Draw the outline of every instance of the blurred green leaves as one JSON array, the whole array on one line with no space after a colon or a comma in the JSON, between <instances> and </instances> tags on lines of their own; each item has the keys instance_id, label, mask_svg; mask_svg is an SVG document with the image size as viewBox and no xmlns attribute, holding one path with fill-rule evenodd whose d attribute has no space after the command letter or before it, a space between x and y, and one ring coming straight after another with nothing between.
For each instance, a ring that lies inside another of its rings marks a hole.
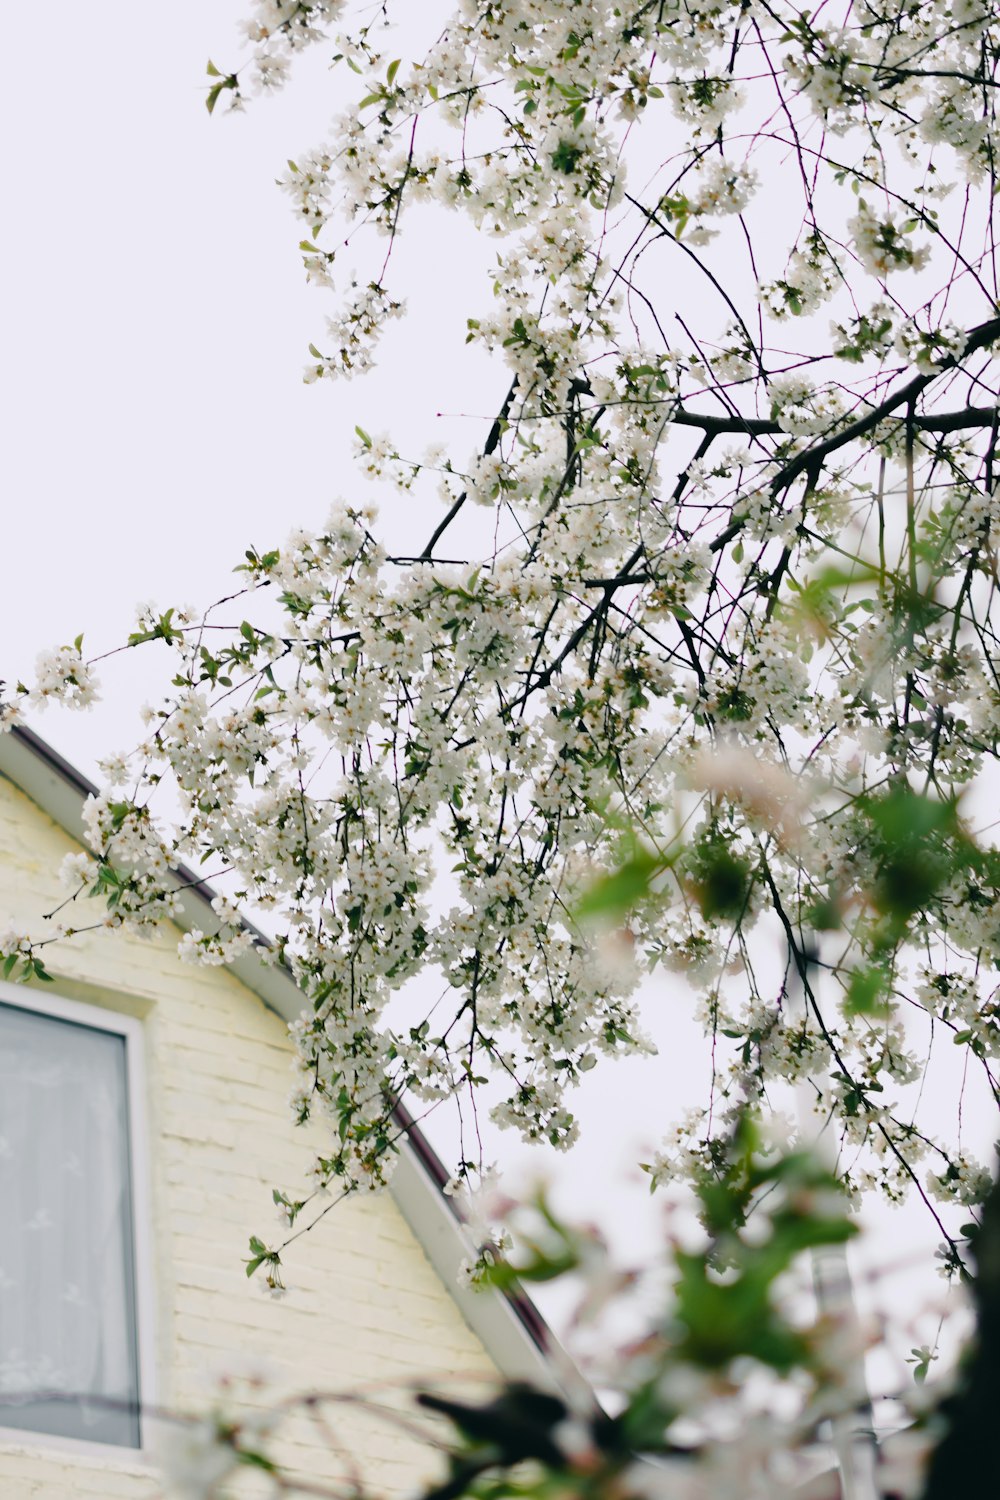
<instances>
[{"instance_id":1,"label":"blurred green leaves","mask_svg":"<svg viewBox=\"0 0 1000 1500\"><path fill-rule=\"evenodd\" d=\"M711 1239L706 1252L675 1251L677 1269L674 1346L676 1355L700 1367L715 1369L745 1355L782 1373L813 1360L809 1333L790 1322L776 1295L776 1283L804 1251L845 1243L857 1231L847 1216L847 1203L833 1176L811 1153L767 1151L754 1116L744 1111L737 1120L720 1173L697 1186L701 1217ZM745 1233L751 1215L766 1222L766 1232Z\"/></svg>"},{"instance_id":2,"label":"blurred green leaves","mask_svg":"<svg viewBox=\"0 0 1000 1500\"><path fill-rule=\"evenodd\" d=\"M613 1420L599 1414L592 1423L586 1485L573 1493L609 1493L598 1481L609 1481L631 1454L695 1455L681 1424L698 1415L708 1375L718 1391L737 1390L747 1360L781 1380L796 1373L818 1390L829 1376L822 1326L789 1299L786 1275L805 1253L844 1244L857 1230L847 1214L847 1202L830 1170L808 1150L781 1150L767 1140L754 1113L743 1108L695 1188L703 1239L669 1242L663 1262L670 1288L659 1303L636 1370L641 1373ZM490 1246L482 1281L505 1290L515 1290L519 1282L539 1283L574 1275L582 1285L582 1305L614 1306L635 1277L615 1266L599 1232L563 1223L541 1190L527 1204L512 1205L515 1249L510 1261ZM446 1411L467 1439L452 1461L479 1456L478 1474L500 1475L507 1461L500 1443L487 1455L470 1418L501 1410L493 1394L481 1408ZM541 1462L539 1473L513 1492L542 1497L556 1472L574 1474L574 1456L569 1452Z\"/></svg>"},{"instance_id":3,"label":"blurred green leaves","mask_svg":"<svg viewBox=\"0 0 1000 1500\"><path fill-rule=\"evenodd\" d=\"M981 862L981 853L959 820L957 800L940 800L914 790L901 780L879 795L865 795L858 798L857 808L870 831L870 847L875 859L875 876L867 899L884 922L879 947L894 946L904 935L913 916L927 906L951 877Z\"/></svg>"},{"instance_id":4,"label":"blurred green leaves","mask_svg":"<svg viewBox=\"0 0 1000 1500\"><path fill-rule=\"evenodd\" d=\"M631 851L618 868L611 872L600 876L591 884L577 904L575 910L577 920L585 922L598 920L612 923L622 921L635 906L649 897L653 880L673 863L671 859L633 840Z\"/></svg>"}]
</instances>

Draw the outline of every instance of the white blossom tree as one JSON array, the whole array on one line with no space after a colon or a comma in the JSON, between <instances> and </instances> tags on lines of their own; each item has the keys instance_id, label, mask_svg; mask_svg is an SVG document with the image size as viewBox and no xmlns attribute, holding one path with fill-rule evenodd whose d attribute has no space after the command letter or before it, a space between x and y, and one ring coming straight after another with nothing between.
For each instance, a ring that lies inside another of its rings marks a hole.
<instances>
[{"instance_id":1,"label":"white blossom tree","mask_svg":"<svg viewBox=\"0 0 1000 1500\"><path fill-rule=\"evenodd\" d=\"M716 1056L713 1095L649 1166L654 1181L714 1175L737 1113L797 1082L835 1131L845 1186L924 1197L955 1269L991 1178L948 1131L927 1123L918 1094L935 1042L961 1045L982 1091L996 1099L1000 1029L1000 867L983 794L1000 728L996 608L997 274L992 218L1000 18L987 0L857 0L806 14L784 0L468 1L407 18L407 54L395 52L392 10L329 0L254 0L247 62L231 73L209 65L210 111L282 84L301 48L323 46L334 56L329 142L298 155L282 180L299 221L305 273L333 302L305 379L336 382L368 369L387 321L406 315L392 284L413 207L466 214L493 250L481 297L467 312L468 342L496 364L497 404L477 453L401 454L388 436L357 430L361 468L402 485L427 515L425 546L397 556L373 509L348 496L323 529L244 556L242 590L201 613L144 613L127 648L159 642L173 653L173 684L135 753L107 762L108 786L87 813L94 857L69 862L70 897L102 896L110 923L141 927L171 914L167 871L180 860L230 874L215 931L186 935L185 957L222 964L252 940L240 917L264 913L304 994L294 1115L330 1118L330 1147L312 1167L317 1189L379 1184L391 1168L396 1101L474 1100L482 1079L502 1081L499 1122L563 1148L576 1138L571 1089L600 1059L647 1048L633 990L649 966L685 974ZM96 692L80 640L43 659L34 686L16 685L4 721L53 697L82 708ZM66 934L56 923L3 939L5 975L44 975L43 947ZM386 1007L421 972L437 976L441 1001L387 1022ZM259 1264L280 1280L279 1253L262 1246ZM459 1179L479 1166L471 1148L456 1166Z\"/></svg>"},{"instance_id":2,"label":"white blossom tree","mask_svg":"<svg viewBox=\"0 0 1000 1500\"><path fill-rule=\"evenodd\" d=\"M135 752L106 762L107 787L87 810L93 854L68 861L66 906L35 931L2 938L4 976L45 978L44 948L87 924L85 893L106 902L105 923L142 928L172 913L170 869L183 860L227 877L214 931L186 935L184 956L224 964L253 940L242 919L263 914L304 994L294 1115L328 1117L330 1146L312 1166L314 1191L378 1185L390 1171L401 1098L421 1109L501 1083L498 1122L563 1148L575 1140L572 1087L601 1059L646 1048L634 990L649 967L685 975L715 1057L713 1093L648 1166L654 1183L694 1179L708 1248L672 1252L678 1288L670 1322L616 1367L625 1398L618 1424L514 1388L475 1410L429 1396L458 1432L442 1497L508 1493L510 1467L534 1463L535 1494L704 1495L778 1493L774 1455L798 1448L856 1398L839 1390L832 1330L779 1313L774 1286L802 1249L841 1241L849 1231L815 1162L763 1151L752 1122L794 1088L835 1140L841 1185L922 1196L941 1230L945 1268L962 1272L991 1177L926 1107L936 1047L961 1048L983 1098L1000 1098L1000 863L989 821L1000 712L996 625L998 284L993 224L1000 14L985 0L855 0L805 13L783 0L466 0L403 16L339 0L252 0L248 60L232 73L209 65L209 111L278 87L308 45L334 56L329 142L298 155L282 180L299 222L305 271L334 307L310 351L308 382L363 375L388 321L406 316L395 281L414 207L465 214L492 249L481 295L466 311L468 343L493 358L498 396L477 452L413 454L358 428L360 469L403 487L427 517L425 545L398 556L374 509L348 496L322 530L245 554L241 590L203 612L144 612L126 648L169 647L173 680ZM981 1348L928 1481L935 1496L974 1446L995 1385L993 1253L982 1231ZM562 1227L545 1208L525 1276L589 1267L591 1295L622 1290L599 1245ZM83 708L97 691L80 639L42 659L34 686L16 684L3 721L54 698ZM281 1477L237 1423L196 1430L186 1492L205 1495L240 1462ZM793 1416L767 1425L746 1364L797 1392ZM280 1290L282 1249L253 1239L249 1266ZM429 1013L410 981L435 976L440 999ZM275 1192L291 1226L311 1199ZM749 1211L765 1215L767 1233L743 1234ZM635 1452L654 1453L666 1468L637 1468ZM459 1180L481 1165L463 1146Z\"/></svg>"}]
</instances>

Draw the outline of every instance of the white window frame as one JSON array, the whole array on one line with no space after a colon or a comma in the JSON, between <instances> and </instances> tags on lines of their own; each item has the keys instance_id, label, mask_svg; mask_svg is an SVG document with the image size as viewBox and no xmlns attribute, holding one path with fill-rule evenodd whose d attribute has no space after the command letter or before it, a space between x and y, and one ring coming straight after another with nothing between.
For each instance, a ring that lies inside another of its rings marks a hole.
<instances>
[{"instance_id":1,"label":"white window frame","mask_svg":"<svg viewBox=\"0 0 1000 1500\"><path fill-rule=\"evenodd\" d=\"M139 1446L135 1448L4 1426L0 1420L0 1445L70 1452L126 1463L149 1460L154 1405L156 1400L155 1303L152 1261L153 1225L149 1164L150 1158L146 1105L145 1035L142 1021L127 1014L0 980L0 1002L7 1006L121 1036L125 1043L125 1069L134 1264L137 1367L139 1394Z\"/></svg>"}]
</instances>

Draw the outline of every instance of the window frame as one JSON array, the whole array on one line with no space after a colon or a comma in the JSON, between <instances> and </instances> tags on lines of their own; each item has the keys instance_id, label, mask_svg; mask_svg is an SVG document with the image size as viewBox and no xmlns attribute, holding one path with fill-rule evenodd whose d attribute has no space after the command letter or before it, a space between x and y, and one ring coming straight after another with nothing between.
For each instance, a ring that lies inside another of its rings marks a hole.
<instances>
[{"instance_id":1,"label":"window frame","mask_svg":"<svg viewBox=\"0 0 1000 1500\"><path fill-rule=\"evenodd\" d=\"M152 1269L153 1233L149 1137L146 1106L147 1084L144 1023L133 1015L0 980L0 1002L9 1007L120 1036L124 1039L128 1149L134 1265L135 1319L139 1405L139 1446L134 1447L4 1426L0 1415L0 1446L72 1452L125 1462L141 1463L149 1458L154 1405L156 1398L155 1299Z\"/></svg>"}]
</instances>

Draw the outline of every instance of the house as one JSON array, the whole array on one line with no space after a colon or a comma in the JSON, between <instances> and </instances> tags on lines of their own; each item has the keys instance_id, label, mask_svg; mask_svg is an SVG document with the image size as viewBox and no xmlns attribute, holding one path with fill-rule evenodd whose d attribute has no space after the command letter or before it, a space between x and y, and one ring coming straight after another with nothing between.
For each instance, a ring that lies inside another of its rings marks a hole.
<instances>
[{"instance_id":1,"label":"house","mask_svg":"<svg viewBox=\"0 0 1000 1500\"><path fill-rule=\"evenodd\" d=\"M292 1294L282 1302L270 1301L244 1273L249 1234L279 1239L270 1190L300 1182L308 1144L286 1115L291 1049L284 1024L299 1013L302 999L286 974L248 954L230 970L191 967L177 959L177 931L162 930L150 942L100 928L58 945L47 957L54 983L0 986L0 1494L7 1500L148 1497L162 1492L149 1444L155 1410L205 1412L218 1372L260 1361L273 1372L267 1393L395 1388L419 1377L480 1382L497 1372L551 1384L544 1326L528 1303L459 1286L457 1267L472 1248L442 1187L446 1173L425 1140L402 1113L401 1157L389 1194L348 1197L297 1243L287 1262ZM54 902L59 864L82 844L81 807L93 788L31 731L17 729L0 737L0 925L29 929ZM336 1440L367 1480L388 1495L410 1489L434 1461L406 1431L345 1406L332 1419ZM336 1471L329 1435L304 1418L289 1439L288 1459L317 1477ZM211 892L196 885L183 893L181 926L203 925ZM44 1400L45 1389L85 1391L111 1400Z\"/></svg>"}]
</instances>

